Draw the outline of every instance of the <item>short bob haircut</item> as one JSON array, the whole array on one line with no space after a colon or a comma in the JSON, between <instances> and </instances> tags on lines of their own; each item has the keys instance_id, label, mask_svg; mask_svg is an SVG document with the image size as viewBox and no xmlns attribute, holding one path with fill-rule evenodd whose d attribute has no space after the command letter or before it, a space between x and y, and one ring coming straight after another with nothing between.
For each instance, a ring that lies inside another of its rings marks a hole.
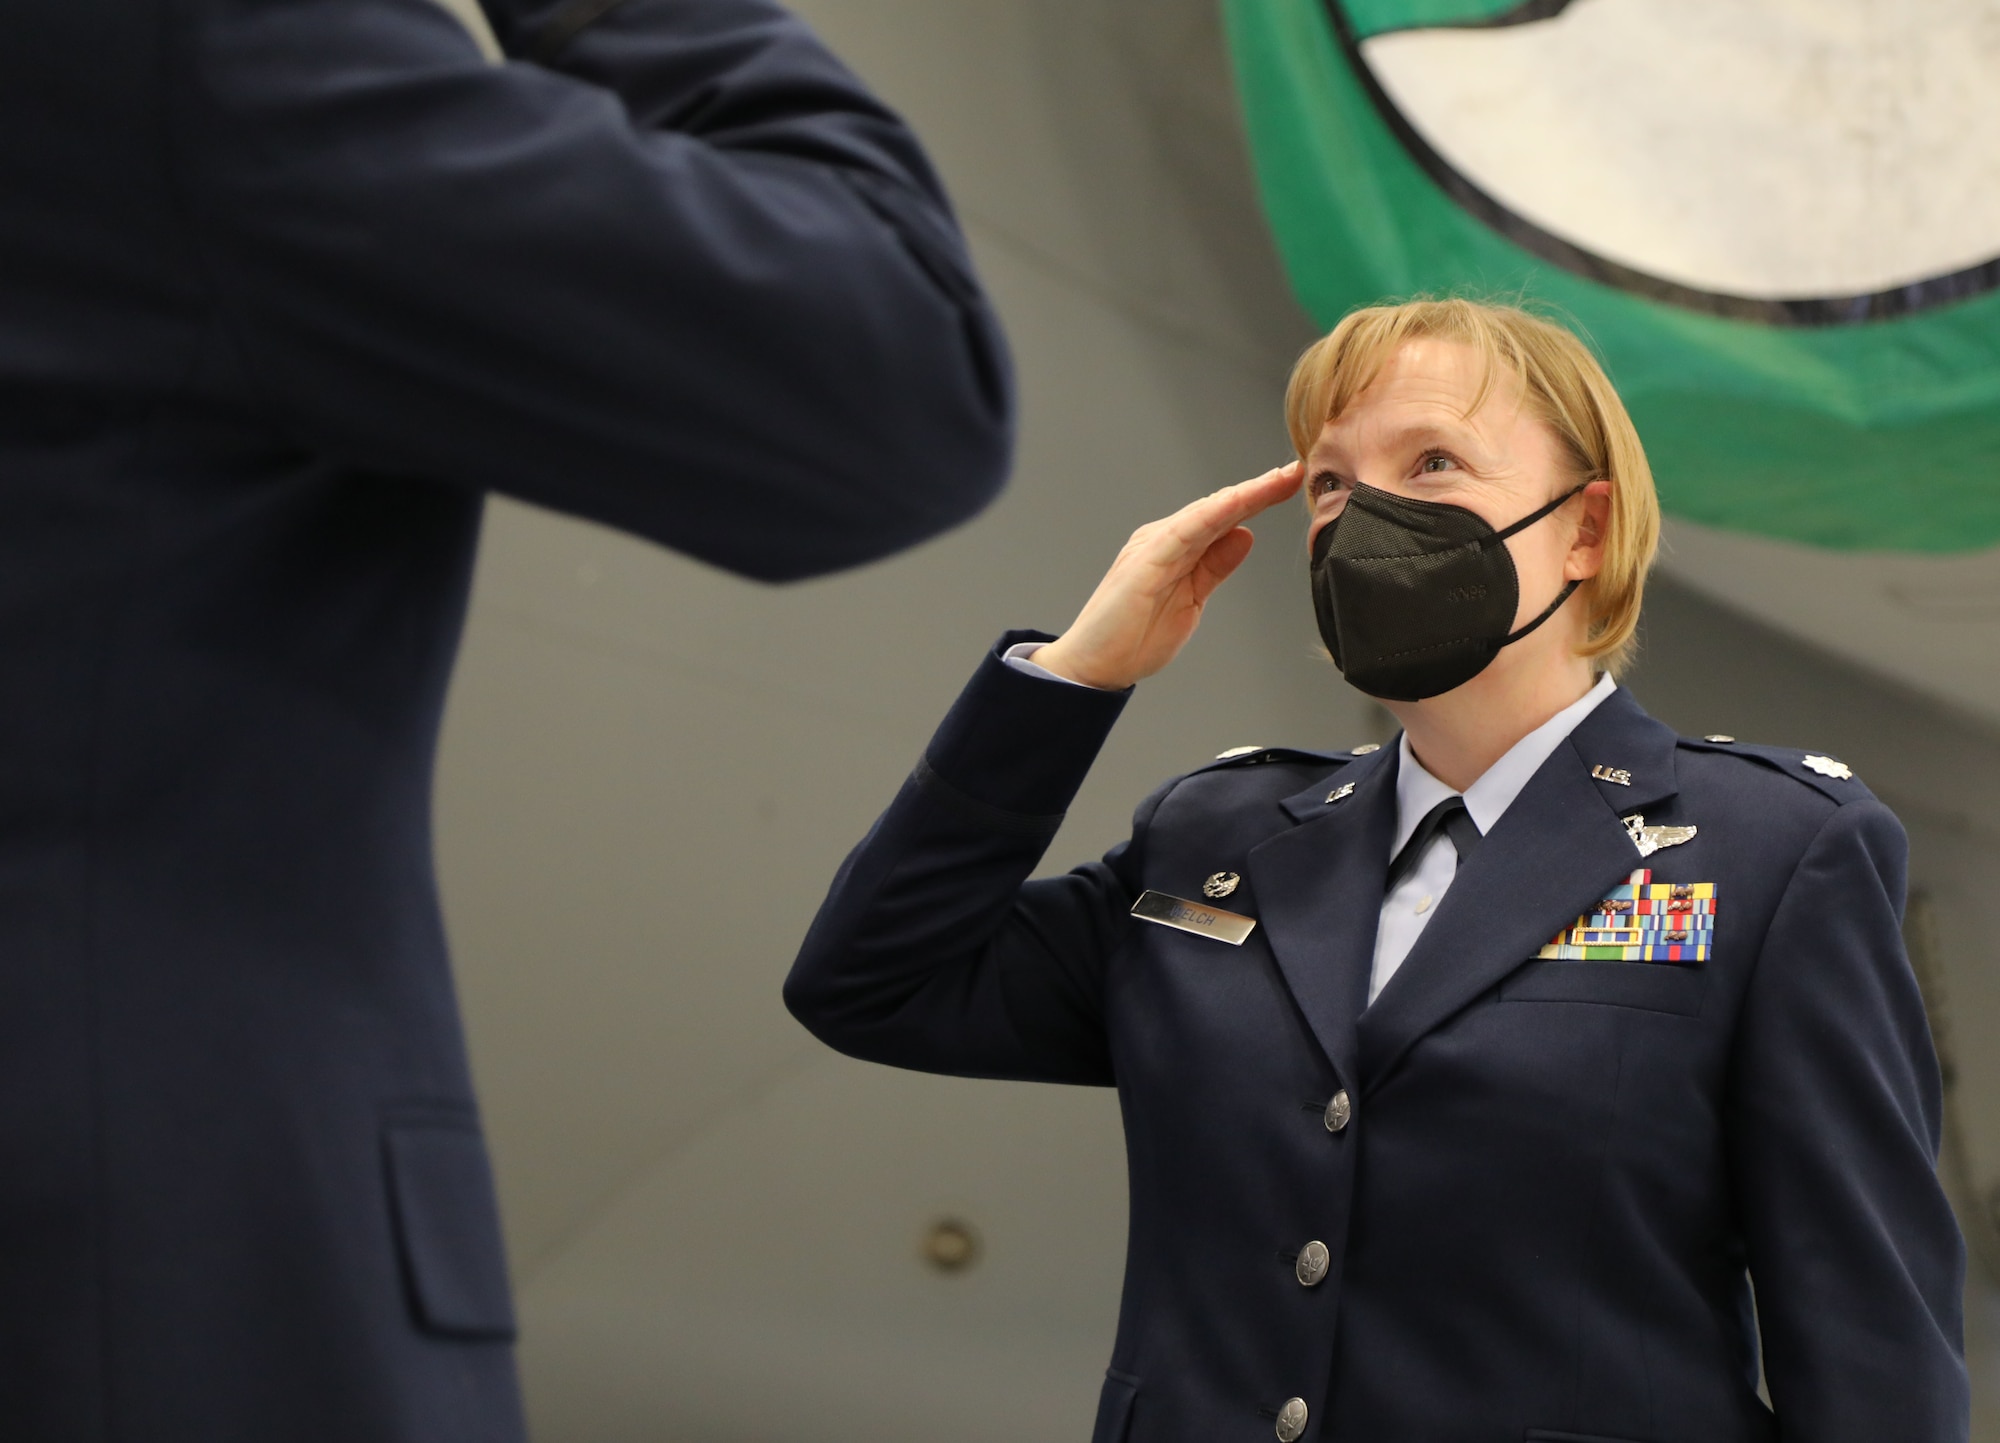
<instances>
[{"instance_id":1,"label":"short bob haircut","mask_svg":"<svg viewBox=\"0 0 2000 1443\"><path fill-rule=\"evenodd\" d=\"M1514 305L1458 298L1420 299L1357 309L1302 354L1293 371L1286 396L1287 423L1293 445L1302 459L1316 442L1325 424L1340 416L1406 342L1433 338L1468 345L1484 358L1484 377L1467 415L1480 409L1499 374L1519 381L1527 403L1565 445L1576 482L1606 480L1611 489L1603 569L1579 590L1589 614L1583 654L1616 678L1633 659L1645 581L1658 549L1660 510L1650 467L1631 418L1594 355L1572 331Z\"/></svg>"}]
</instances>

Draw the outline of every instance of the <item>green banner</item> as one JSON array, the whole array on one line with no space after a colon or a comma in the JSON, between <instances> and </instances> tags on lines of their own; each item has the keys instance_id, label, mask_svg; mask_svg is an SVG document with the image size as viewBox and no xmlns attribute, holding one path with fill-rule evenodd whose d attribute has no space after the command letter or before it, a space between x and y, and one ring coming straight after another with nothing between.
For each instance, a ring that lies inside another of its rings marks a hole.
<instances>
[{"instance_id":1,"label":"green banner","mask_svg":"<svg viewBox=\"0 0 2000 1443\"><path fill-rule=\"evenodd\" d=\"M1506 297L1554 307L1601 352L1652 456L1664 505L1701 523L1836 548L1938 551L2000 543L2000 268L1980 247L1988 212L1926 222L1921 177L1867 173L1784 110L1738 114L1736 60L1791 43L1778 18L1745 29L1739 57L1724 18L1705 29L1648 32L1667 22L1638 0L1496 5L1477 0L1224 0L1226 24L1265 205L1296 294L1322 325L1382 297L1443 293ZM1961 117L1918 117L1902 152L1930 156ZM1826 215L1852 216L1865 246L1795 227L1772 207L1802 208L1798 225L1826 224ZM1887 185L1909 221L1870 229L1870 208ZM1879 56L1861 52L1840 60L1892 87ZM1640 113L1653 93L1676 96L1685 114ZM1682 72L1712 75L1717 107ZM1607 36L1628 49L1591 70Z\"/></svg>"}]
</instances>

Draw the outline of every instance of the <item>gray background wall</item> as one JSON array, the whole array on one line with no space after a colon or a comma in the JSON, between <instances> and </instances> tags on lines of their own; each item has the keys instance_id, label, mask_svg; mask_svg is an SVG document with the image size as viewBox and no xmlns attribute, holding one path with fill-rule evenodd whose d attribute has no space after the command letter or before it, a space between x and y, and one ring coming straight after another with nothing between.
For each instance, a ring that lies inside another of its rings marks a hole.
<instances>
[{"instance_id":1,"label":"gray background wall","mask_svg":"<svg viewBox=\"0 0 2000 1443\"><path fill-rule=\"evenodd\" d=\"M921 128L948 178L1015 343L1026 404L1019 477L995 510L964 531L868 571L785 589L756 588L613 533L498 500L492 506L467 644L453 695L438 787L440 853L449 918L525 1321L522 1355L537 1436L547 1443L864 1443L952 1435L973 1443L1086 1437L1111 1336L1123 1250L1125 1182L1114 1098L1095 1091L951 1082L869 1068L826 1054L787 1018L777 988L834 867L895 788L983 647L1005 626L1062 627L1132 526L1287 455L1277 404L1288 362L1313 331L1290 301L1255 204L1213 10L1196 0L809 0L806 15ZM1684 529L1652 600L1638 694L1676 726L1816 745L1847 758L1909 821L1936 939L1933 990L1949 995L1964 1125L1957 1176L1983 1240L1984 1194L2000 1165L2000 1058L1984 1036L2000 1007L1989 884L1999 854L2000 742L1982 702L1894 671L1896 621L1868 609L1870 655L1835 656L1811 622L1759 601L1754 576L1801 569L1853 600L1838 558L1784 556ZM1316 660L1295 516L1266 518L1257 551L1178 666L1142 690L1049 855L1064 865L1122 837L1129 806L1157 781L1231 745L1270 741L1335 747L1381 736L1384 716ZM978 1266L947 1277L920 1261L920 1239L944 1215L969 1219L985 1244ZM1981 1284L1972 1317L1983 1398L2000 1397L2000 1315Z\"/></svg>"}]
</instances>

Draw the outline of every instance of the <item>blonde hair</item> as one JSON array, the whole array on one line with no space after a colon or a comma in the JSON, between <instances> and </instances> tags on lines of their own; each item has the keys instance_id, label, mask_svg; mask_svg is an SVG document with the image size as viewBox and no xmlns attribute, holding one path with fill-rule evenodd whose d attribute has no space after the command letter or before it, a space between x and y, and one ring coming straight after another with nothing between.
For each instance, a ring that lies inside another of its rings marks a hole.
<instances>
[{"instance_id":1,"label":"blonde hair","mask_svg":"<svg viewBox=\"0 0 2000 1443\"><path fill-rule=\"evenodd\" d=\"M1577 481L1609 481L1610 502L1602 570L1579 589L1588 617L1583 653L1616 678L1633 659L1645 581L1659 546L1660 510L1651 470L1630 416L1596 358L1572 331L1514 305L1457 298L1421 299L1356 309L1302 354L1292 373L1285 398L1290 438L1300 457L1306 457L1327 422L1338 418L1407 341L1434 339L1469 345L1484 361L1482 380L1466 415L1476 412L1490 394L1496 374L1517 378L1528 405L1564 445Z\"/></svg>"}]
</instances>

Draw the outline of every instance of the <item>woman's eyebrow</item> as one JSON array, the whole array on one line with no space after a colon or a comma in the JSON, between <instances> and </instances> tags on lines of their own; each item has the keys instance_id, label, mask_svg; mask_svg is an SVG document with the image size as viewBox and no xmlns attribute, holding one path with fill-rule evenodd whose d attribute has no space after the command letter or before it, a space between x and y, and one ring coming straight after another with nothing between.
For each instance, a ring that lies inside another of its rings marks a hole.
<instances>
[{"instance_id":1,"label":"woman's eyebrow","mask_svg":"<svg viewBox=\"0 0 2000 1443\"><path fill-rule=\"evenodd\" d=\"M1412 450L1436 443L1463 450L1475 447L1479 439L1466 423L1454 418L1450 421L1415 420L1387 427L1371 439L1373 445L1395 450ZM1326 475L1344 478L1352 473L1351 459L1344 449L1336 454L1306 457L1310 479Z\"/></svg>"}]
</instances>

